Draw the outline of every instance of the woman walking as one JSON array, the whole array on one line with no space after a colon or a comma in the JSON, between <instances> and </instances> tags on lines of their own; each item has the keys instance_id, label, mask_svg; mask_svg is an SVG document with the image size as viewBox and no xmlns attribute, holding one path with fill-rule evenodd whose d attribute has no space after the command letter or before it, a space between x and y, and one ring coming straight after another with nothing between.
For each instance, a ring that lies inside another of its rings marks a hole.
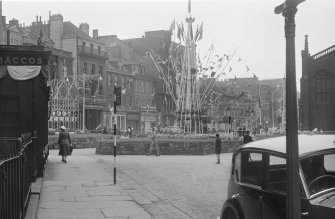
<instances>
[{"instance_id":1,"label":"woman walking","mask_svg":"<svg viewBox=\"0 0 335 219\"><path fill-rule=\"evenodd\" d=\"M217 163L215 164L220 164L220 154L222 150L221 141L220 136L219 138L219 134L216 134L215 148L215 152L217 157Z\"/></svg>"},{"instance_id":2,"label":"woman walking","mask_svg":"<svg viewBox=\"0 0 335 219\"><path fill-rule=\"evenodd\" d=\"M69 156L71 152L70 151L71 140L70 137L69 133L66 131L66 127L65 126L61 126L61 132L59 134L58 145L59 143L59 155L62 156L62 160L65 164L67 162L66 160L67 156Z\"/></svg>"}]
</instances>

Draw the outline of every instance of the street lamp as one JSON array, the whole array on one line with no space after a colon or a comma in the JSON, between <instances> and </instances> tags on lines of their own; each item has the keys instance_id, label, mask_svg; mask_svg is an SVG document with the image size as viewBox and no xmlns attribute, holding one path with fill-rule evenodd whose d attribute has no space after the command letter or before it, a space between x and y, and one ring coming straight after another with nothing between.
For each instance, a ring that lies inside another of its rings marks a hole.
<instances>
[{"instance_id":1,"label":"street lamp","mask_svg":"<svg viewBox=\"0 0 335 219\"><path fill-rule=\"evenodd\" d=\"M285 18L285 27L286 49L286 101L287 99L286 108L286 114L287 118L286 123L286 155L287 158L286 163L287 168L286 175L287 182L286 213L286 219L297 219L301 218L301 214L299 172L299 159L298 136L297 102L296 77L295 54L295 15L297 11L297 5L305 0L287 0L282 4L275 8L275 14L282 14Z\"/></svg>"}]
</instances>

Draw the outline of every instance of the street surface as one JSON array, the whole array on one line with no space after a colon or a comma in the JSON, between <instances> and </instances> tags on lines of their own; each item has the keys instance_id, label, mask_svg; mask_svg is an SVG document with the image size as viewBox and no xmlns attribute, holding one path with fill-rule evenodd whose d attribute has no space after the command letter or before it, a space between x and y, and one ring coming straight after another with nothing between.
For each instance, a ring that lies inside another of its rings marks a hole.
<instances>
[{"instance_id":1,"label":"street surface","mask_svg":"<svg viewBox=\"0 0 335 219\"><path fill-rule=\"evenodd\" d=\"M136 187L138 193L140 190L141 195L145 194L156 197L157 201L150 201L150 197L145 201L140 200L139 204L143 201L142 205L151 215L164 218L164 215L160 215L160 208L162 204L168 203L178 209L175 216L171 215L165 215L169 218L202 218L200 219L215 218L218 216L223 203L226 198L227 182L229 174L231 159L231 153L221 154L221 164L215 164L216 160L216 155L198 156L162 155L158 157L154 156L135 156L127 155L117 156L117 175L127 179L132 183L132 187ZM96 158L104 163L106 168L110 168L111 174L113 170L113 156L103 155L95 155ZM183 216L179 215L181 211L185 214Z\"/></svg>"},{"instance_id":2,"label":"street surface","mask_svg":"<svg viewBox=\"0 0 335 219\"><path fill-rule=\"evenodd\" d=\"M121 189L127 200L133 199L137 205L142 207L152 218L160 219L193 218L205 219L216 218L219 214L223 203L226 198L227 182L229 173L231 158L231 153L221 154L221 164L215 164L216 160L216 155L196 156L162 155L158 157L154 156L136 155L123 155L117 156L117 186ZM68 163L64 164L59 161L58 150L51 150L48 166L49 171L44 178L44 183L56 183L54 180L62 179L63 181L57 183L64 183L70 180L78 184L90 179L97 182L87 182L95 184L100 181L113 183L113 161L114 157L111 155L95 155L95 149L75 149L72 156L68 157ZM55 215L49 218L57 218L61 213L68 212L68 217L76 218L75 211L68 209L60 209L56 206L51 208L48 200L62 202L65 197L57 197L62 194L49 193L59 187L46 187L41 199L42 201L39 206L38 218L43 218L52 211ZM94 198L99 199L104 199L101 195L97 197L84 197L92 200ZM67 196L75 197L79 194L67 194ZM143 218L147 218L144 212L140 212ZM90 208L103 208L95 205ZM109 197L114 200L121 197ZM140 211L136 208L135 214ZM59 169L59 164L64 167ZM88 206L81 203L82 207ZM134 211L134 206L130 210Z\"/></svg>"}]
</instances>

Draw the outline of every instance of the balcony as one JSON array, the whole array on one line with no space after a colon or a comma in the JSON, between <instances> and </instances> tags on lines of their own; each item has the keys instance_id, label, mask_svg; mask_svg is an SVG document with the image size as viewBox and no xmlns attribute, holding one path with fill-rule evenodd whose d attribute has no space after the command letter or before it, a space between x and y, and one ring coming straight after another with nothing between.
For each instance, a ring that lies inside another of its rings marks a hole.
<instances>
[{"instance_id":1,"label":"balcony","mask_svg":"<svg viewBox=\"0 0 335 219\"><path fill-rule=\"evenodd\" d=\"M93 57L102 58L104 59L108 59L108 53L104 51L100 51L100 50L89 47L83 46L84 45L80 45L76 48L78 49L78 53L83 55L87 55Z\"/></svg>"}]
</instances>

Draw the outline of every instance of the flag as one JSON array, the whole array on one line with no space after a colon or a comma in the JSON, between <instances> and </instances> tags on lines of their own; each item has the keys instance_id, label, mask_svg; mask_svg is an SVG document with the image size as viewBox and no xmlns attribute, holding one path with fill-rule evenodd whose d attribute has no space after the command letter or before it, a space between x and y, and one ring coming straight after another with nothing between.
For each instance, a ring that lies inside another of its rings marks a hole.
<instances>
[{"instance_id":1,"label":"flag","mask_svg":"<svg viewBox=\"0 0 335 219\"><path fill-rule=\"evenodd\" d=\"M183 23L181 23L181 37L184 41L184 30Z\"/></svg>"},{"instance_id":2,"label":"flag","mask_svg":"<svg viewBox=\"0 0 335 219\"><path fill-rule=\"evenodd\" d=\"M247 72L250 70L248 66L246 65Z\"/></svg>"},{"instance_id":3,"label":"flag","mask_svg":"<svg viewBox=\"0 0 335 219\"><path fill-rule=\"evenodd\" d=\"M190 29L190 35L192 41L193 39L193 28L191 24Z\"/></svg>"},{"instance_id":4,"label":"flag","mask_svg":"<svg viewBox=\"0 0 335 219\"><path fill-rule=\"evenodd\" d=\"M240 59L239 57L238 62L242 61L241 57Z\"/></svg>"},{"instance_id":5,"label":"flag","mask_svg":"<svg viewBox=\"0 0 335 219\"><path fill-rule=\"evenodd\" d=\"M122 94L125 94L126 93L126 89L123 89L122 92Z\"/></svg>"},{"instance_id":6,"label":"flag","mask_svg":"<svg viewBox=\"0 0 335 219\"><path fill-rule=\"evenodd\" d=\"M191 0L189 0L188 3L188 13L191 13Z\"/></svg>"},{"instance_id":7,"label":"flag","mask_svg":"<svg viewBox=\"0 0 335 219\"><path fill-rule=\"evenodd\" d=\"M211 76L212 77L214 77L216 73L217 72L212 71Z\"/></svg>"},{"instance_id":8,"label":"flag","mask_svg":"<svg viewBox=\"0 0 335 219\"><path fill-rule=\"evenodd\" d=\"M174 19L170 26L170 31L172 32L175 28L175 17Z\"/></svg>"},{"instance_id":9,"label":"flag","mask_svg":"<svg viewBox=\"0 0 335 219\"><path fill-rule=\"evenodd\" d=\"M178 28L177 33L177 37L179 40L180 42L181 38L181 28L179 24L177 24L177 30Z\"/></svg>"},{"instance_id":10,"label":"flag","mask_svg":"<svg viewBox=\"0 0 335 219\"><path fill-rule=\"evenodd\" d=\"M256 80L257 77L253 72L253 76Z\"/></svg>"},{"instance_id":11,"label":"flag","mask_svg":"<svg viewBox=\"0 0 335 219\"><path fill-rule=\"evenodd\" d=\"M229 72L233 71L232 70L232 67L230 65ZM235 77L236 79L236 76Z\"/></svg>"},{"instance_id":12,"label":"flag","mask_svg":"<svg viewBox=\"0 0 335 219\"><path fill-rule=\"evenodd\" d=\"M229 61L229 56L225 54L224 53L224 58L225 56L228 61Z\"/></svg>"},{"instance_id":13,"label":"flag","mask_svg":"<svg viewBox=\"0 0 335 219\"><path fill-rule=\"evenodd\" d=\"M222 61L222 57L217 61L221 62Z\"/></svg>"},{"instance_id":14,"label":"flag","mask_svg":"<svg viewBox=\"0 0 335 219\"><path fill-rule=\"evenodd\" d=\"M202 22L200 27L199 32L198 40L201 40L203 36L203 22Z\"/></svg>"},{"instance_id":15,"label":"flag","mask_svg":"<svg viewBox=\"0 0 335 219\"><path fill-rule=\"evenodd\" d=\"M199 33L199 26L197 24L197 27L194 40L197 41L197 40Z\"/></svg>"}]
</instances>

